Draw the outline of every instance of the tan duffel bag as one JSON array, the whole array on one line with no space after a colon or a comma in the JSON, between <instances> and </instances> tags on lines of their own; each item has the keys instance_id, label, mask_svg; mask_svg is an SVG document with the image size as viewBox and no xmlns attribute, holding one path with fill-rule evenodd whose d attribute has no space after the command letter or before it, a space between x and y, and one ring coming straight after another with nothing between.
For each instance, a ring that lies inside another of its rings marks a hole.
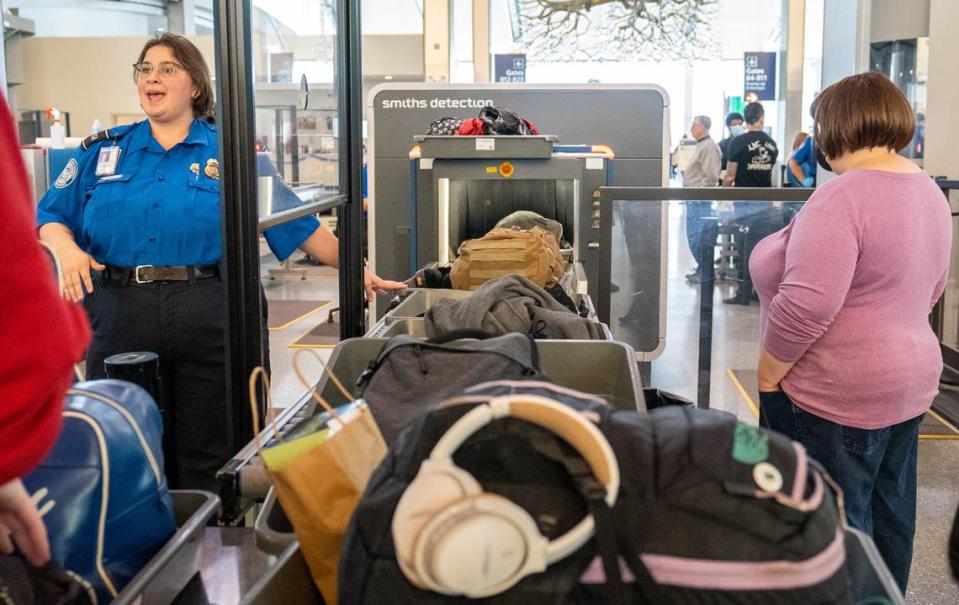
<instances>
[{"instance_id":1,"label":"tan duffel bag","mask_svg":"<svg viewBox=\"0 0 959 605\"><path fill-rule=\"evenodd\" d=\"M538 226L527 230L515 228L495 228L482 238L464 241L459 247L458 256L452 267L450 275L453 288L464 290L475 290L488 281L504 275L516 273L526 277L541 287L548 288L559 282L565 270L565 265L555 236Z\"/></svg>"}]
</instances>

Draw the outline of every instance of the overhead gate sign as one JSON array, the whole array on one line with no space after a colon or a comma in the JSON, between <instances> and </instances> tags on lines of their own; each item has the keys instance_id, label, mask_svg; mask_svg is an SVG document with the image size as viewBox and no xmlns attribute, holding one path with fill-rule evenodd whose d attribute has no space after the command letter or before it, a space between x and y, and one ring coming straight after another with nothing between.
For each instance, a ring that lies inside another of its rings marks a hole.
<instances>
[{"instance_id":1,"label":"overhead gate sign","mask_svg":"<svg viewBox=\"0 0 959 605\"><path fill-rule=\"evenodd\" d=\"M744 57L744 97L747 103L754 101L768 101L776 99L776 52L745 52Z\"/></svg>"}]
</instances>

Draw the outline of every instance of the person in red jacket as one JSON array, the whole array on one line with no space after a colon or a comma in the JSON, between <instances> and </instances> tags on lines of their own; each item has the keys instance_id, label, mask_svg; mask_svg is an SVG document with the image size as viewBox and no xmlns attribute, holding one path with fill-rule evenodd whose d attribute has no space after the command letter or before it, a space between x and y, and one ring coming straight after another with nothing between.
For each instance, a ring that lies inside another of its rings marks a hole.
<instances>
[{"instance_id":1,"label":"person in red jacket","mask_svg":"<svg viewBox=\"0 0 959 605\"><path fill-rule=\"evenodd\" d=\"M34 207L11 116L4 97L0 95L0 212L4 218L0 222L0 318L0 551L10 554L15 544L31 564L39 566L49 560L49 547L45 528L34 504L19 479L42 461L54 443L61 423L63 397L71 382L73 364L81 358L91 335L81 307L60 298L50 264L38 240Z\"/></svg>"}]
</instances>

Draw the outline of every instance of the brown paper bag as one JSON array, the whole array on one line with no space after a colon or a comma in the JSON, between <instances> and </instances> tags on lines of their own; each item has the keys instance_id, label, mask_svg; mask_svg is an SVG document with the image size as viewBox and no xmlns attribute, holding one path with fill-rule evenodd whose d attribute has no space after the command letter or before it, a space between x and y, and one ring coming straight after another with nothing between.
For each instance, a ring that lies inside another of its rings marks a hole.
<instances>
[{"instance_id":1,"label":"brown paper bag","mask_svg":"<svg viewBox=\"0 0 959 605\"><path fill-rule=\"evenodd\" d=\"M300 350L294 356L293 365L298 377L311 391L316 401L334 417L328 424L327 436L316 445L293 458L278 470L270 472L277 497L293 527L311 574L326 603L337 603L337 575L340 551L351 516L363 493L370 477L385 455L387 447L367 406L361 403L345 415L338 414L306 381L296 363L300 353L311 353L323 363L312 350ZM324 368L348 399L354 399L324 364Z\"/></svg>"}]
</instances>

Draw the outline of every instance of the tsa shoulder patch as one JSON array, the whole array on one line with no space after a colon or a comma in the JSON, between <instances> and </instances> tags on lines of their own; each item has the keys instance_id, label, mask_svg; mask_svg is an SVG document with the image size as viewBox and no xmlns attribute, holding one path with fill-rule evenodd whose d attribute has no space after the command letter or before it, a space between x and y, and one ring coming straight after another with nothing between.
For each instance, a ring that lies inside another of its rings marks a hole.
<instances>
[{"instance_id":1,"label":"tsa shoulder patch","mask_svg":"<svg viewBox=\"0 0 959 605\"><path fill-rule=\"evenodd\" d=\"M78 166L75 158L71 158L55 181L55 188L62 189L70 185L76 178L78 171Z\"/></svg>"}]
</instances>

